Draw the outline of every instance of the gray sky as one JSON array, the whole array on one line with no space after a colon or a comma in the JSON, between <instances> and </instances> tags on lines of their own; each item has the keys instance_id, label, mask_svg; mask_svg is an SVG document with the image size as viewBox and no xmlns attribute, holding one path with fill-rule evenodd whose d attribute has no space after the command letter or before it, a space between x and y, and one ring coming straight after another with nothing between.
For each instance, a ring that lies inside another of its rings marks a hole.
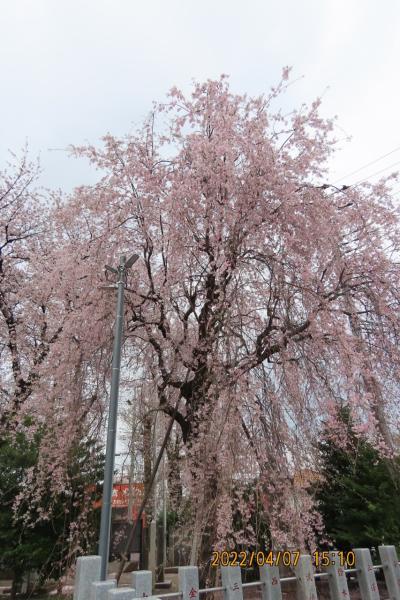
<instances>
[{"instance_id":1,"label":"gray sky","mask_svg":"<svg viewBox=\"0 0 400 600\"><path fill-rule=\"evenodd\" d=\"M351 172L400 146L399 75L400 43L400 1L393 0L213 0L0 0L0 72L1 76L0 169L5 163L8 148L17 151L28 141L32 154L40 152L44 185L70 191L75 185L93 182L97 176L85 161L69 158L65 152L47 150L87 141L96 144L103 133L123 135L136 127L151 108L152 100L162 101L173 84L189 91L192 79L218 78L221 73L230 74L233 91L253 95L265 92L278 82L283 65L293 66L292 77L301 79L289 88L282 106L292 109L323 95L322 113L326 116L339 115L337 137L354 136L351 142L341 144L343 149L332 162L332 181ZM400 149L340 183L352 183L400 160ZM387 174L400 167L400 163L382 173Z\"/></svg>"}]
</instances>

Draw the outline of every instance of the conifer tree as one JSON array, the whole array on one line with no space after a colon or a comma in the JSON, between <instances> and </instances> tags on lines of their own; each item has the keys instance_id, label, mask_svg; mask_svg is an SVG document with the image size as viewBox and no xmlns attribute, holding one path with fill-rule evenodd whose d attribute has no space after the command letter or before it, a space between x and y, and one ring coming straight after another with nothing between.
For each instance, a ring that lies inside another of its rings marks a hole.
<instances>
[{"instance_id":1,"label":"conifer tree","mask_svg":"<svg viewBox=\"0 0 400 600\"><path fill-rule=\"evenodd\" d=\"M37 470L41 434L38 432L31 441L20 431L13 438L3 439L0 449L0 569L10 570L13 579L12 596L14 597L24 575L29 571L37 571L41 583L49 577L56 579L63 574L66 566L75 558L69 550L80 547L83 552L94 550L98 527L98 511L93 510L93 500L99 496L99 487L93 484L101 478L103 458L100 453L94 462L89 456L92 452L91 444L82 443L74 449L69 462L69 474L72 486L69 494L60 492L55 502L49 490L47 497L43 496L35 507L36 519L32 522L27 521L25 504L32 502L30 491L25 484L27 470ZM78 521L82 518L86 520L86 527L78 527ZM76 531L79 539L73 541L73 531Z\"/></svg>"},{"instance_id":2,"label":"conifer tree","mask_svg":"<svg viewBox=\"0 0 400 600\"><path fill-rule=\"evenodd\" d=\"M338 549L346 550L356 547L372 547L383 543L398 544L400 540L400 525L398 517L400 513L400 491L399 480L393 468L400 467L400 462L398 458L392 463L381 457L376 449L364 438L357 435L354 423L348 408L345 407L339 411L339 416L346 430L346 440L343 444L337 441L338 435L334 441L328 428L324 431L324 436L319 445L319 449L323 479L317 491L317 498L327 534Z\"/></svg>"}]
</instances>

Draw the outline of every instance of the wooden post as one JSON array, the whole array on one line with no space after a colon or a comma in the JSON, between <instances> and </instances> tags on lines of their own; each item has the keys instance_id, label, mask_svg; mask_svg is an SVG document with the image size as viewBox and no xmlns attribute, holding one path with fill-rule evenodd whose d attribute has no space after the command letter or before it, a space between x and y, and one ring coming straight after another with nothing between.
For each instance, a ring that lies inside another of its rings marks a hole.
<instances>
[{"instance_id":1,"label":"wooden post","mask_svg":"<svg viewBox=\"0 0 400 600\"><path fill-rule=\"evenodd\" d=\"M227 566L225 567L221 567L221 574L222 586L224 586L224 600L243 600L243 592L241 576L241 570L240 566Z\"/></svg>"},{"instance_id":2,"label":"wooden post","mask_svg":"<svg viewBox=\"0 0 400 600\"><path fill-rule=\"evenodd\" d=\"M355 559L355 567L357 570L357 577L360 588L361 595L363 600L379 600L379 594L375 574L369 549L362 548L364 549L354 549Z\"/></svg>"},{"instance_id":3,"label":"wooden post","mask_svg":"<svg viewBox=\"0 0 400 600\"><path fill-rule=\"evenodd\" d=\"M317 594L311 556L309 555L300 555L297 565L294 568L297 580L297 596L298 600L317 600Z\"/></svg>"},{"instance_id":4,"label":"wooden post","mask_svg":"<svg viewBox=\"0 0 400 600\"><path fill-rule=\"evenodd\" d=\"M141 540L141 544L140 559L139 565L141 570L145 570L148 569L149 563L149 535L150 537L148 523L145 527L142 520Z\"/></svg>"},{"instance_id":5,"label":"wooden post","mask_svg":"<svg viewBox=\"0 0 400 600\"><path fill-rule=\"evenodd\" d=\"M263 584L261 589L262 593L262 600L282 600L282 595L279 570L279 567L273 566L264 565L259 567L260 579Z\"/></svg>"},{"instance_id":6,"label":"wooden post","mask_svg":"<svg viewBox=\"0 0 400 600\"><path fill-rule=\"evenodd\" d=\"M395 546L379 546L378 550L383 568L383 571L387 588L390 596L390 600L400 600L400 567L396 551Z\"/></svg>"}]
</instances>

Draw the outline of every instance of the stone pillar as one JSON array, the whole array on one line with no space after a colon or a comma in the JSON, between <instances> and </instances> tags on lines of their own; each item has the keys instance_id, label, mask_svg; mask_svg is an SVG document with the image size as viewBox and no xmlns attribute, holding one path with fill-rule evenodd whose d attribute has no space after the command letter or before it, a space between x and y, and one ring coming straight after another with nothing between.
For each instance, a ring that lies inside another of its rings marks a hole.
<instances>
[{"instance_id":1,"label":"stone pillar","mask_svg":"<svg viewBox=\"0 0 400 600\"><path fill-rule=\"evenodd\" d=\"M77 558L76 567L73 600L90 600L91 588L92 583L100 581L101 556L86 556Z\"/></svg>"},{"instance_id":2,"label":"stone pillar","mask_svg":"<svg viewBox=\"0 0 400 600\"><path fill-rule=\"evenodd\" d=\"M130 588L125 587L121 588L118 588L112 589L108 591L107 600L134 600L136 597L136 592L134 588Z\"/></svg>"},{"instance_id":3,"label":"stone pillar","mask_svg":"<svg viewBox=\"0 0 400 600\"><path fill-rule=\"evenodd\" d=\"M355 567L357 570L357 577L360 588L361 595L363 600L379 600L379 594L375 574L369 549L354 549L355 559Z\"/></svg>"},{"instance_id":4,"label":"stone pillar","mask_svg":"<svg viewBox=\"0 0 400 600\"><path fill-rule=\"evenodd\" d=\"M90 600L108 600L108 591L112 589L116 588L116 580L109 580L103 581L93 582L91 585Z\"/></svg>"},{"instance_id":5,"label":"stone pillar","mask_svg":"<svg viewBox=\"0 0 400 600\"><path fill-rule=\"evenodd\" d=\"M182 592L182 600L199 600L199 580L198 567L192 566L188 566L184 567L178 567L179 591Z\"/></svg>"},{"instance_id":6,"label":"stone pillar","mask_svg":"<svg viewBox=\"0 0 400 600\"><path fill-rule=\"evenodd\" d=\"M328 581L331 599L332 600L348 600L350 598L347 579L345 571L345 566L341 566L338 552L331 551L329 554L329 565L323 567L323 570L329 574Z\"/></svg>"},{"instance_id":7,"label":"stone pillar","mask_svg":"<svg viewBox=\"0 0 400 600\"><path fill-rule=\"evenodd\" d=\"M155 583L155 574L157 566L156 540L156 521L153 520L150 524L149 531L149 551L148 566L149 570L153 575L153 586Z\"/></svg>"},{"instance_id":8,"label":"stone pillar","mask_svg":"<svg viewBox=\"0 0 400 600\"><path fill-rule=\"evenodd\" d=\"M263 585L261 589L262 595L262 600L282 600L282 595L280 579L279 567L275 566L264 565L259 567L260 579Z\"/></svg>"},{"instance_id":9,"label":"stone pillar","mask_svg":"<svg viewBox=\"0 0 400 600\"><path fill-rule=\"evenodd\" d=\"M390 600L400 600L400 567L396 551L395 546L379 546L378 550L383 568L383 571L387 588L390 596Z\"/></svg>"},{"instance_id":10,"label":"stone pillar","mask_svg":"<svg viewBox=\"0 0 400 600\"><path fill-rule=\"evenodd\" d=\"M21 590L21 594L25 595L28 593L30 580L30 571L29 571L25 573L24 574L22 578Z\"/></svg>"},{"instance_id":11,"label":"stone pillar","mask_svg":"<svg viewBox=\"0 0 400 600\"><path fill-rule=\"evenodd\" d=\"M170 545L168 549L168 561L170 565L175 565L175 548L176 534L172 533L170 537Z\"/></svg>"},{"instance_id":12,"label":"stone pillar","mask_svg":"<svg viewBox=\"0 0 400 600\"><path fill-rule=\"evenodd\" d=\"M300 555L297 565L294 569L297 580L296 590L298 600L317 600L317 594L313 569L312 564L312 560L310 555Z\"/></svg>"},{"instance_id":13,"label":"stone pillar","mask_svg":"<svg viewBox=\"0 0 400 600\"><path fill-rule=\"evenodd\" d=\"M240 566L229 566L223 567L222 565L221 570L221 574L222 586L224 586L224 600L243 600L243 592L241 576L241 570Z\"/></svg>"},{"instance_id":14,"label":"stone pillar","mask_svg":"<svg viewBox=\"0 0 400 600\"><path fill-rule=\"evenodd\" d=\"M152 571L145 571L136 571L132 572L131 578L132 586L136 591L136 598L148 597L152 597Z\"/></svg>"}]
</instances>

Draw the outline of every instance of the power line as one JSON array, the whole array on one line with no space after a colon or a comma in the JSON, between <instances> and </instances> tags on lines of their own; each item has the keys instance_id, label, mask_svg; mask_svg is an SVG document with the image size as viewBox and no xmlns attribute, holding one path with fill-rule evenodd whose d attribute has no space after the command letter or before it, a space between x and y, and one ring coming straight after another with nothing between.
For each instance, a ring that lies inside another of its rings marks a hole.
<instances>
[{"instance_id":1,"label":"power line","mask_svg":"<svg viewBox=\"0 0 400 600\"><path fill-rule=\"evenodd\" d=\"M343 192L347 190L348 189L357 187L357 186L371 178L387 170L388 169L400 164L400 160L384 168L372 174L371 174L355 183L345 186L342 187L342 189L336 188L336 191L329 195L330 196L331 196L338 192ZM337 187L332 184L331 185L327 187Z\"/></svg>"},{"instance_id":2,"label":"power line","mask_svg":"<svg viewBox=\"0 0 400 600\"><path fill-rule=\"evenodd\" d=\"M400 146L398 146L398 147L385 154L366 164L352 172L345 175L334 181L333 184L334 184L363 170L369 166L370 166L392 154L400 150Z\"/></svg>"},{"instance_id":3,"label":"power line","mask_svg":"<svg viewBox=\"0 0 400 600\"><path fill-rule=\"evenodd\" d=\"M353 184L351 184L351 187L354 187L358 185L372 177L373 177L399 164L400 164L400 160L384 168L372 174L371 174L364 178Z\"/></svg>"},{"instance_id":4,"label":"power line","mask_svg":"<svg viewBox=\"0 0 400 600\"><path fill-rule=\"evenodd\" d=\"M390 192L391 196L392 195L396 194L400 192L400 187L399 187L395 189Z\"/></svg>"},{"instance_id":5,"label":"power line","mask_svg":"<svg viewBox=\"0 0 400 600\"><path fill-rule=\"evenodd\" d=\"M332 196L339 192L344 192L350 188L354 188L371 178L399 164L400 164L400 160L384 168L371 174L355 183L348 185L343 185L341 189L332 184L327 185L322 187L328 188L330 187L335 188L335 191L328 195L328 197ZM400 190L400 188L396 188L396 190L391 190L390 193L391 194L395 193Z\"/></svg>"}]
</instances>

